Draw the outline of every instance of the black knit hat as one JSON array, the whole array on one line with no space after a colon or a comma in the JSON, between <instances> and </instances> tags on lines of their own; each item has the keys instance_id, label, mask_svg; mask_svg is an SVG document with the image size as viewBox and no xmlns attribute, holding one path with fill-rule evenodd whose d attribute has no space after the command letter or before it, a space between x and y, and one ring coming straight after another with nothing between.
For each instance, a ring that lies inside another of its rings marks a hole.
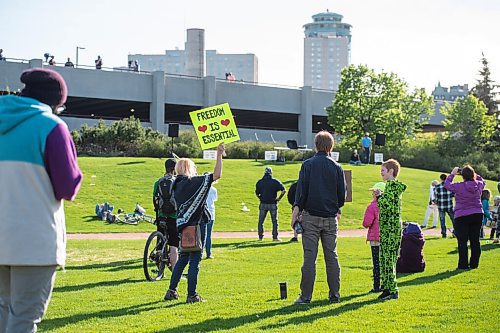
<instances>
[{"instance_id":1,"label":"black knit hat","mask_svg":"<svg viewBox=\"0 0 500 333\"><path fill-rule=\"evenodd\" d=\"M26 70L21 74L20 81L25 84L25 88L21 92L20 96L30 97L39 101L52 107L62 105L66 102L67 96L67 87L64 78L57 72L52 70L39 68L33 68L35 69Z\"/></svg>"}]
</instances>

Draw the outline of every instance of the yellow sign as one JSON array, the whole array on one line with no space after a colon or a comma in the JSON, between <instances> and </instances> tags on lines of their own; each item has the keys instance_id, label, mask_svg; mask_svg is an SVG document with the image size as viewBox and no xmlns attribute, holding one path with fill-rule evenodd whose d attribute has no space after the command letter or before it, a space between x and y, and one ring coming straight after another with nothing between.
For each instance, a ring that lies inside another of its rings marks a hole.
<instances>
[{"instance_id":1,"label":"yellow sign","mask_svg":"<svg viewBox=\"0 0 500 333\"><path fill-rule=\"evenodd\" d=\"M199 110L190 112L190 117L199 140L202 149L206 149L216 147L222 142L227 143L238 141L240 138L228 103L222 104Z\"/></svg>"}]
</instances>

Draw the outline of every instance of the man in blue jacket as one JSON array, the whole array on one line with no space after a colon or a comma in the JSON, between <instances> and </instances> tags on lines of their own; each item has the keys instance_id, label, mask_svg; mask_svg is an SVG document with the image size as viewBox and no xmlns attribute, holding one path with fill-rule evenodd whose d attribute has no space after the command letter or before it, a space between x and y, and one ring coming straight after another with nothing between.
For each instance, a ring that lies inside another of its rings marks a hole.
<instances>
[{"instance_id":1,"label":"man in blue jacket","mask_svg":"<svg viewBox=\"0 0 500 333\"><path fill-rule=\"evenodd\" d=\"M273 228L272 233L273 241L281 241L278 237L278 203L284 195L286 191L282 183L272 176L272 171L271 167L266 167L264 176L256 184L256 190L255 192L260 201L259 209L258 232L259 240L263 240L264 232L263 224L267 214L267 212L270 212ZM277 197L279 191L281 194Z\"/></svg>"},{"instance_id":2,"label":"man in blue jacket","mask_svg":"<svg viewBox=\"0 0 500 333\"><path fill-rule=\"evenodd\" d=\"M321 131L315 136L316 155L305 161L300 170L292 217L292 229L296 221L302 222L302 242L304 254L304 260L302 268L302 276L300 285L301 293L295 304L307 304L311 302L316 273L316 263L319 241L321 239L323 249L329 293L329 301L333 303L340 303L340 266L338 260L337 250L338 216L341 208L344 204L346 196L346 185L344 173L340 165L329 156L334 144L334 140L331 134L326 131Z\"/></svg>"}]
</instances>

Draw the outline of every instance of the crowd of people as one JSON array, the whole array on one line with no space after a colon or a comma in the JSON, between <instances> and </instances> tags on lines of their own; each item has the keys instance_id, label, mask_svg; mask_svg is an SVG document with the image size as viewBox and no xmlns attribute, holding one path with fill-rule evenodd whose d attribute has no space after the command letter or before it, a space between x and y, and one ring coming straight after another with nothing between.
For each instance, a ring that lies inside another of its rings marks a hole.
<instances>
[{"instance_id":1,"label":"crowd of people","mask_svg":"<svg viewBox=\"0 0 500 333\"><path fill-rule=\"evenodd\" d=\"M63 77L54 70L35 68L23 72L19 80L26 85L19 96L9 95L0 97L0 163L2 167L0 181L9 191L0 191L0 208L4 214L0 230L0 332L35 331L48 306L56 275L56 266L65 266L66 242L63 200L73 201L80 188L82 173L78 166L75 146L66 124L57 116L57 111L67 100L67 87ZM164 300L179 300L178 284L188 264L186 303L205 302L198 292L198 277L204 250L208 259L213 259L211 234L215 219L215 205L218 195L214 185L222 176L222 158L225 152L225 144L218 144L214 172L198 175L195 163L187 158L165 160L165 174L153 184L153 196L158 228L168 236L172 274ZM292 206L291 228L295 230L293 241L302 233L303 261L301 271L300 294L295 304L309 304L313 297L319 241L322 243L330 302L340 303L341 268L337 251L338 227L341 209L346 201L347 187L343 168L330 156L334 143L333 136L326 130L315 135L316 155L304 161L288 198ZM396 271L422 271L425 267L422 250L424 241L419 225L411 223L403 230L401 220L402 195L408 187L398 179L401 169L397 160L390 159L382 163L380 170L381 181L371 187L372 201L364 213L363 226L368 228L367 239L370 243L373 265L373 288L369 291L380 293L379 300L399 299L399 290L396 278ZM428 209L422 227L426 226L430 213L434 214L433 228L437 224L436 211L440 217L442 237L448 235L444 216L449 215L458 246L458 270L477 269L481 255L480 241L482 227L489 222L498 241L498 220L500 196L494 197L494 206L490 213L489 202L491 195L484 181L469 164L441 176L441 183L433 181L430 186ZM259 200L258 239L265 237L263 225L268 211L271 215L273 241L278 241L278 203L287 192L283 184L273 176L272 168L266 167L262 178L256 184L255 193ZM458 174L463 181L453 181Z\"/></svg>"}]
</instances>

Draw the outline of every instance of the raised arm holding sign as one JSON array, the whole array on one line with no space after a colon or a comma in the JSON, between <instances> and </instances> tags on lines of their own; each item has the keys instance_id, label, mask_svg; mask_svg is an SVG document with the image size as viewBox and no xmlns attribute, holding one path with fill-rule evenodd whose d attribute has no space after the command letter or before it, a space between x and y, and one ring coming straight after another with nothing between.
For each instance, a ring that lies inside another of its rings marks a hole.
<instances>
[{"instance_id":1,"label":"raised arm holding sign","mask_svg":"<svg viewBox=\"0 0 500 333\"><path fill-rule=\"evenodd\" d=\"M202 149L207 149L217 147L221 142L228 143L241 140L240 139L233 116L228 103L222 104L199 110L190 112L189 114Z\"/></svg>"}]
</instances>

